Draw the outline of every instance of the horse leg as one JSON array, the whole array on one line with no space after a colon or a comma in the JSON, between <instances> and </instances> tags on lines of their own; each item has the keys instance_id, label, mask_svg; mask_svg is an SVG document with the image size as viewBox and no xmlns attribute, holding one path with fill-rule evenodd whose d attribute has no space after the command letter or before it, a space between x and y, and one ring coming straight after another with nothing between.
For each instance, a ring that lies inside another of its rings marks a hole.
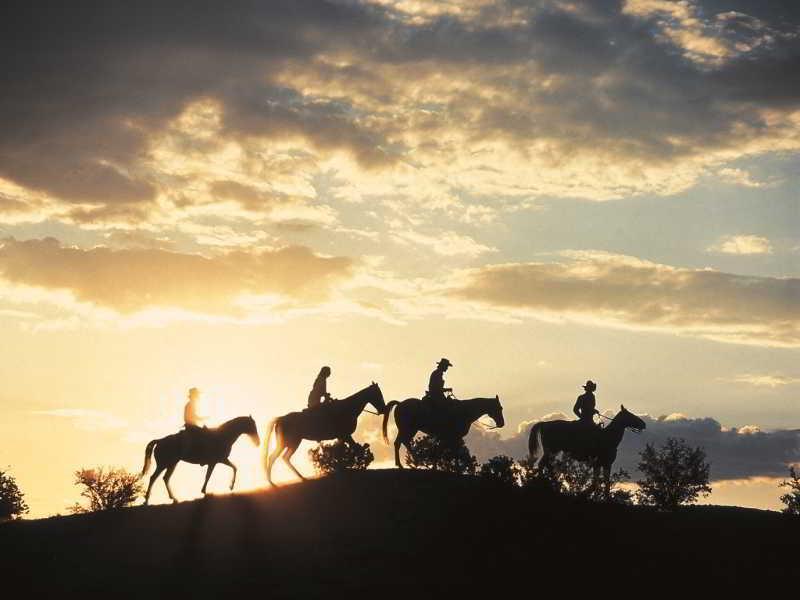
<instances>
[{"instance_id":1,"label":"horse leg","mask_svg":"<svg viewBox=\"0 0 800 600\"><path fill-rule=\"evenodd\" d=\"M271 473L274 463L284 451L285 447L279 443L273 452L268 456L266 471L267 479L271 486L275 485L271 478Z\"/></svg>"},{"instance_id":2,"label":"horse leg","mask_svg":"<svg viewBox=\"0 0 800 600\"><path fill-rule=\"evenodd\" d=\"M173 503L177 503L178 501L174 495L171 489L170 484L170 479L177 465L177 461L168 467L164 476L164 480L167 491L169 496Z\"/></svg>"},{"instance_id":3,"label":"horse leg","mask_svg":"<svg viewBox=\"0 0 800 600\"><path fill-rule=\"evenodd\" d=\"M201 493L205 495L208 482L215 467L217 463L208 463L207 470L203 486L202 485Z\"/></svg>"},{"instance_id":4,"label":"horse leg","mask_svg":"<svg viewBox=\"0 0 800 600\"><path fill-rule=\"evenodd\" d=\"M394 449L395 463L397 468L402 469L404 468L400 460L400 448L402 443L400 439L399 434L394 443Z\"/></svg>"},{"instance_id":5,"label":"horse leg","mask_svg":"<svg viewBox=\"0 0 800 600\"><path fill-rule=\"evenodd\" d=\"M299 445L299 442L287 445L287 450L283 457L284 461L301 480L305 481L306 479L299 471L291 462L291 457L296 451Z\"/></svg>"},{"instance_id":6,"label":"horse leg","mask_svg":"<svg viewBox=\"0 0 800 600\"><path fill-rule=\"evenodd\" d=\"M157 464L155 472L151 475L145 498L144 504L147 505L151 494L152 488L154 484L157 479L166 468L162 466Z\"/></svg>"},{"instance_id":7,"label":"horse leg","mask_svg":"<svg viewBox=\"0 0 800 600\"><path fill-rule=\"evenodd\" d=\"M603 465L604 487L604 491L606 500L610 499L610 494L611 484L610 479L611 465Z\"/></svg>"},{"instance_id":8,"label":"horse leg","mask_svg":"<svg viewBox=\"0 0 800 600\"><path fill-rule=\"evenodd\" d=\"M229 490L233 491L235 485L237 474L237 468L230 460L226 458L222 463L228 466L232 469L233 473L231 482Z\"/></svg>"}]
</instances>

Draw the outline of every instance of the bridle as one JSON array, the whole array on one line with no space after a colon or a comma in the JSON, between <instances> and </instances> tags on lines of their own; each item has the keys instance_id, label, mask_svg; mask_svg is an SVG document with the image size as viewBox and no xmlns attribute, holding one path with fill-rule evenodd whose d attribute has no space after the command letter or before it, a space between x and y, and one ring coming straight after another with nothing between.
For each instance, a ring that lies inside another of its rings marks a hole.
<instances>
[{"instance_id":1,"label":"bridle","mask_svg":"<svg viewBox=\"0 0 800 600\"><path fill-rule=\"evenodd\" d=\"M626 426L626 428L631 430L632 432L637 434L641 434L643 430L641 429L630 426ZM601 413L597 413L601 418L605 419L610 422L613 422L614 419L606 416Z\"/></svg>"}]
</instances>

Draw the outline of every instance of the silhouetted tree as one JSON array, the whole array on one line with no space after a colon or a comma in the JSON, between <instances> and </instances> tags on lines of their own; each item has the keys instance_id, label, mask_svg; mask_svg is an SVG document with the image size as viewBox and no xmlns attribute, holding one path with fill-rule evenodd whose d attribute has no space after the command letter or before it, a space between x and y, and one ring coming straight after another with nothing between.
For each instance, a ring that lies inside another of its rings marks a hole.
<instances>
[{"instance_id":1,"label":"silhouetted tree","mask_svg":"<svg viewBox=\"0 0 800 600\"><path fill-rule=\"evenodd\" d=\"M359 471L366 470L373 461L374 456L368 444L359 444L351 445L339 440L328 443L321 443L316 447L309 450L309 456L318 474L326 475L351 470Z\"/></svg>"},{"instance_id":2,"label":"silhouetted tree","mask_svg":"<svg viewBox=\"0 0 800 600\"><path fill-rule=\"evenodd\" d=\"M471 455L463 440L459 440L455 445L446 442L434 436L422 436L411 441L406 461L409 466L417 468L425 468L459 474L475 475L478 464L475 457Z\"/></svg>"},{"instance_id":3,"label":"silhouetted tree","mask_svg":"<svg viewBox=\"0 0 800 600\"><path fill-rule=\"evenodd\" d=\"M99 467L95 469L81 469L75 472L75 484L82 487L81 496L88 501L88 506L83 506L77 503L67 509L73 513L83 513L122 508L133 504L144 491L137 474L133 474L121 468L107 468Z\"/></svg>"},{"instance_id":4,"label":"silhouetted tree","mask_svg":"<svg viewBox=\"0 0 800 600\"><path fill-rule=\"evenodd\" d=\"M16 518L28 512L29 508L24 499L24 495L19 488L14 477L5 472L0 471L0 521Z\"/></svg>"},{"instance_id":5,"label":"silhouetted tree","mask_svg":"<svg viewBox=\"0 0 800 600\"><path fill-rule=\"evenodd\" d=\"M486 479L510 486L514 486L519 485L522 472L521 468L513 458L503 455L499 455L490 459L480 467L479 475Z\"/></svg>"},{"instance_id":6,"label":"silhouetted tree","mask_svg":"<svg viewBox=\"0 0 800 600\"><path fill-rule=\"evenodd\" d=\"M781 501L785 506L783 513L793 515L800 515L800 474L794 467L790 467L790 479L783 481L779 486L789 488L790 492L779 497Z\"/></svg>"},{"instance_id":7,"label":"silhouetted tree","mask_svg":"<svg viewBox=\"0 0 800 600\"><path fill-rule=\"evenodd\" d=\"M631 478L624 469L619 469L611 474L609 494L605 495L605 486L602 477L596 482L591 464L571 458L566 452L552 457L548 464L542 464L536 465L530 461L525 461L521 464L522 472L521 482L523 487L536 488L547 490L568 496L596 502L607 501L622 504L633 504L633 492L618 486Z\"/></svg>"},{"instance_id":8,"label":"silhouetted tree","mask_svg":"<svg viewBox=\"0 0 800 600\"><path fill-rule=\"evenodd\" d=\"M641 453L638 468L645 477L638 481L637 499L641 504L654 506L661 509L674 510L681 505L694 503L700 495L705 496L712 492L709 486L710 465L706 461L706 455L703 449L699 447L692 448L682 439L668 438L663 446L657 449L649 443Z\"/></svg>"}]
</instances>

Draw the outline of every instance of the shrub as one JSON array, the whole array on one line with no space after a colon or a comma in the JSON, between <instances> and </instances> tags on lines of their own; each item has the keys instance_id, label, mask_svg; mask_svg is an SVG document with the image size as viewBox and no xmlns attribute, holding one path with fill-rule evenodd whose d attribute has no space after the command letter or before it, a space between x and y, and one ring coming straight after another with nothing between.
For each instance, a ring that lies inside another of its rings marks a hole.
<instances>
[{"instance_id":1,"label":"shrub","mask_svg":"<svg viewBox=\"0 0 800 600\"><path fill-rule=\"evenodd\" d=\"M411 441L409 451L406 458L406 465L416 468L424 468L458 474L474 475L477 470L477 459L470 453L462 439L451 443L434 436L422 436Z\"/></svg>"},{"instance_id":2,"label":"shrub","mask_svg":"<svg viewBox=\"0 0 800 600\"><path fill-rule=\"evenodd\" d=\"M16 518L30 511L24 499L24 495L19 488L14 477L5 472L0 471L0 521Z\"/></svg>"},{"instance_id":3,"label":"shrub","mask_svg":"<svg viewBox=\"0 0 800 600\"><path fill-rule=\"evenodd\" d=\"M510 457L503 455L499 455L492 458L480 467L479 475L484 478L504 485L515 486L519 484L522 473L521 467Z\"/></svg>"},{"instance_id":4,"label":"shrub","mask_svg":"<svg viewBox=\"0 0 800 600\"><path fill-rule=\"evenodd\" d=\"M325 475L346 471L364 471L373 462L374 456L368 444L362 445L358 444L352 445L340 440L328 443L321 443L316 447L309 450L309 456L318 474Z\"/></svg>"},{"instance_id":5,"label":"shrub","mask_svg":"<svg viewBox=\"0 0 800 600\"><path fill-rule=\"evenodd\" d=\"M788 487L790 492L779 497L781 501L785 506L783 513L793 515L800 515L800 474L794 467L790 467L790 479L782 482L779 487Z\"/></svg>"},{"instance_id":6,"label":"shrub","mask_svg":"<svg viewBox=\"0 0 800 600\"><path fill-rule=\"evenodd\" d=\"M523 487L536 488L550 491L567 496L595 502L606 501L622 504L633 504L633 492L620 488L619 484L626 482L630 477L626 471L620 469L610 475L609 493L606 497L603 477L596 483L594 477L594 471L591 464L577 460L564 453L560 454L550 459L549 463L536 465L530 461L522 462L522 476L521 480Z\"/></svg>"},{"instance_id":7,"label":"shrub","mask_svg":"<svg viewBox=\"0 0 800 600\"><path fill-rule=\"evenodd\" d=\"M709 484L710 465L706 461L706 454L701 447L691 448L683 439L669 438L659 450L648 444L641 453L638 468L645 477L637 482L638 486L637 497L641 504L654 506L666 510L675 510L681 505L694 503L700 495L707 496L711 491Z\"/></svg>"},{"instance_id":8,"label":"shrub","mask_svg":"<svg viewBox=\"0 0 800 600\"><path fill-rule=\"evenodd\" d=\"M131 473L121 468L107 468L99 467L95 469L81 469L75 472L75 484L83 488L80 495L88 501L88 506L83 506L77 503L67 509L73 513L83 513L117 509L132 505L144 491L137 474Z\"/></svg>"}]
</instances>

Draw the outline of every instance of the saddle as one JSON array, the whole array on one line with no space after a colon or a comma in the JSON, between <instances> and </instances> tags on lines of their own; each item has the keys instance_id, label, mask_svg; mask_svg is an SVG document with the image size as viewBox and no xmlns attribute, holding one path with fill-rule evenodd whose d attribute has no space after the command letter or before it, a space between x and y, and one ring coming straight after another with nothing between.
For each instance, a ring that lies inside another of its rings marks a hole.
<instances>
[{"instance_id":1,"label":"saddle","mask_svg":"<svg viewBox=\"0 0 800 600\"><path fill-rule=\"evenodd\" d=\"M307 407L301 410L303 413L312 414L317 414L315 415L323 414L327 411L332 409L336 401L334 400L330 401L322 402L316 406L312 407Z\"/></svg>"},{"instance_id":2,"label":"saddle","mask_svg":"<svg viewBox=\"0 0 800 600\"><path fill-rule=\"evenodd\" d=\"M179 433L183 450L183 454L188 458L196 458L205 450L210 431L207 427L190 426L186 426Z\"/></svg>"},{"instance_id":3,"label":"saddle","mask_svg":"<svg viewBox=\"0 0 800 600\"><path fill-rule=\"evenodd\" d=\"M453 421L460 406L459 401L452 397L447 397L443 400L433 400L426 394L423 398L423 405L426 409L428 418L431 424L436 426L445 425Z\"/></svg>"}]
</instances>

